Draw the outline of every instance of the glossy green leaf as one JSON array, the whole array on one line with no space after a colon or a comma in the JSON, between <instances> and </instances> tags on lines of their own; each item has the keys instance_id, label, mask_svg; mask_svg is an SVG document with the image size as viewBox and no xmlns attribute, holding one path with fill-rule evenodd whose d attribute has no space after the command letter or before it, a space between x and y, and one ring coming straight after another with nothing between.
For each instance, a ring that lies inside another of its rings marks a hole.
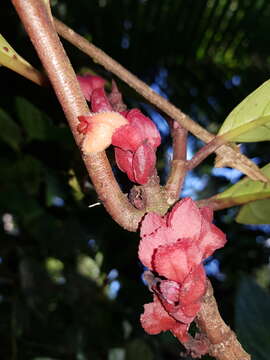
<instances>
[{"instance_id":1,"label":"glossy green leaf","mask_svg":"<svg viewBox=\"0 0 270 360\"><path fill-rule=\"evenodd\" d=\"M217 135L223 135L227 141L246 142L254 142L270 140L270 79L264 83L247 97L238 105L233 110L227 117L224 122Z\"/></svg>"},{"instance_id":2,"label":"glossy green leaf","mask_svg":"<svg viewBox=\"0 0 270 360\"><path fill-rule=\"evenodd\" d=\"M48 116L26 99L20 97L16 97L15 105L18 117L24 128L26 132L27 140L47 140L47 135L49 131L51 122Z\"/></svg>"},{"instance_id":3,"label":"glossy green leaf","mask_svg":"<svg viewBox=\"0 0 270 360\"><path fill-rule=\"evenodd\" d=\"M13 149L17 150L19 149L19 145L22 139L21 134L19 127L9 115L9 114L4 111L4 110L0 109L0 139L12 147Z\"/></svg>"},{"instance_id":4,"label":"glossy green leaf","mask_svg":"<svg viewBox=\"0 0 270 360\"><path fill-rule=\"evenodd\" d=\"M244 178L223 192L217 195L217 199L226 201L227 200L233 200L235 205L254 200L264 199L270 196L270 184L265 184L259 181L253 181L248 178ZM270 178L270 164L268 164L261 169L264 174Z\"/></svg>"},{"instance_id":5,"label":"glossy green leaf","mask_svg":"<svg viewBox=\"0 0 270 360\"><path fill-rule=\"evenodd\" d=\"M40 85L44 82L44 75L42 74L16 52L0 33L0 64L16 72L30 80Z\"/></svg>"},{"instance_id":6,"label":"glossy green leaf","mask_svg":"<svg viewBox=\"0 0 270 360\"><path fill-rule=\"evenodd\" d=\"M270 352L270 294L256 284L253 280L247 278L242 281L236 299L236 308L235 317L236 331L240 341L243 346L251 355L253 360L268 360Z\"/></svg>"},{"instance_id":7,"label":"glossy green leaf","mask_svg":"<svg viewBox=\"0 0 270 360\"><path fill-rule=\"evenodd\" d=\"M242 206L236 218L236 222L243 224L270 224L270 199L262 199L264 200L260 200L252 202Z\"/></svg>"}]
</instances>

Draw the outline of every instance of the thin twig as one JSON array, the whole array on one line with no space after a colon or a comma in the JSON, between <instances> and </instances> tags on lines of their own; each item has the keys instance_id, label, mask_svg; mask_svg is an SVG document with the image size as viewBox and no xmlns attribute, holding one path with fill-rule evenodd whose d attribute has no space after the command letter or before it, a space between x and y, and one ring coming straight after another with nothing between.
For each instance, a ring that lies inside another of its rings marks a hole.
<instances>
[{"instance_id":1,"label":"thin twig","mask_svg":"<svg viewBox=\"0 0 270 360\"><path fill-rule=\"evenodd\" d=\"M196 204L200 207L206 206L210 207L215 211L233 207L234 206L244 205L245 204L259 200L268 199L270 198L270 194L268 193L265 194L263 193L259 194L254 194L252 197L252 193L250 196L247 195L224 198L218 198L218 195L213 196L207 199L204 199L196 201Z\"/></svg>"},{"instance_id":2,"label":"thin twig","mask_svg":"<svg viewBox=\"0 0 270 360\"><path fill-rule=\"evenodd\" d=\"M113 73L144 97L151 103L177 122L197 137L207 143L213 140L215 136L202 127L191 119L179 109L155 92L142 81L135 76L101 50L76 33L70 28L58 20L54 18L54 21L57 32L64 38L89 56L95 61L103 66L109 71ZM259 180L264 182L268 182L268 180L265 176L253 162L245 156L238 152L232 147L229 145L222 145L216 152L217 154L226 159L226 165L236 168L244 173L254 180Z\"/></svg>"},{"instance_id":3,"label":"thin twig","mask_svg":"<svg viewBox=\"0 0 270 360\"><path fill-rule=\"evenodd\" d=\"M78 147L82 139L76 128L78 124L78 116L90 114L87 104L82 94L74 72L66 54L55 30L49 8L44 1L36 0L12 0L15 7L48 75L56 94L65 114ZM104 151L90 156L83 156L86 167L96 190L106 209L115 221L122 227L131 231L136 231L143 212L133 207L121 190L115 179Z\"/></svg>"},{"instance_id":4,"label":"thin twig","mask_svg":"<svg viewBox=\"0 0 270 360\"><path fill-rule=\"evenodd\" d=\"M217 150L218 148L226 143L222 137L216 136L213 140L204 146L194 155L192 159L188 161L187 167L189 171L193 169L197 166L211 154Z\"/></svg>"},{"instance_id":5,"label":"thin twig","mask_svg":"<svg viewBox=\"0 0 270 360\"><path fill-rule=\"evenodd\" d=\"M171 131L173 140L173 158L171 162L171 167L170 174L166 183L165 188L167 195L167 201L170 206L179 199L180 192L185 178L187 168L186 159L187 135L187 130L182 127L181 125L176 122L172 121L171 127Z\"/></svg>"}]
</instances>

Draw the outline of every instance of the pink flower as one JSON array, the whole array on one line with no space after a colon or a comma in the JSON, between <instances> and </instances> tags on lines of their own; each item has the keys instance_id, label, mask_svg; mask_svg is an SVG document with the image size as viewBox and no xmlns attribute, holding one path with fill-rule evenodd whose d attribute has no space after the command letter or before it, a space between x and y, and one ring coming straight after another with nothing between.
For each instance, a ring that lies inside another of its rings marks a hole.
<instances>
[{"instance_id":1,"label":"pink flower","mask_svg":"<svg viewBox=\"0 0 270 360\"><path fill-rule=\"evenodd\" d=\"M131 181L140 184L145 184L154 173L156 161L156 148L160 145L161 139L160 135L154 123L147 117L142 114L139 109L133 109L128 112L122 100L122 96L114 82L112 84L112 90L109 96L107 95L104 88L105 80L96 76L89 75L87 76L77 76L79 82L85 97L91 104L91 110L94 114L91 116L78 116L79 123L77 127L78 132L85 135L87 144L84 148L87 152L97 150L102 151L111 144L115 146L115 156L117 165L121 171L125 172ZM105 118L110 116L115 110L127 119L129 124L116 128L109 118L106 123ZM96 128L99 135L103 137L103 144L96 146L92 146L89 142L93 142L93 137L89 136L89 132ZM94 115L102 113L103 125L95 123L102 117L95 117Z\"/></svg>"},{"instance_id":2,"label":"pink flower","mask_svg":"<svg viewBox=\"0 0 270 360\"><path fill-rule=\"evenodd\" d=\"M158 276L153 279L149 285L154 295L154 302L144 305L144 312L141 316L141 323L147 333L156 334L162 331L170 330L181 342L187 343L190 338L187 332L190 324L194 319L201 306L201 300L206 290L206 275L202 262L217 249L223 247L226 241L225 235L212 223L213 211L206 207L199 209L191 198L185 198L176 204L166 216L162 217L154 213L148 213L144 218L141 225L141 239L139 247L139 257L142 263Z\"/></svg>"},{"instance_id":3,"label":"pink flower","mask_svg":"<svg viewBox=\"0 0 270 360\"><path fill-rule=\"evenodd\" d=\"M92 92L96 89L99 88L103 88L106 82L104 79L98 76L90 75L85 75L83 76L77 75L77 79L79 83L84 96L86 99L86 100L90 101Z\"/></svg>"},{"instance_id":4,"label":"pink flower","mask_svg":"<svg viewBox=\"0 0 270 360\"><path fill-rule=\"evenodd\" d=\"M153 173L155 168L156 158L156 148L160 145L161 139L160 135L154 123L149 118L145 116L137 109L133 109L123 114L130 123L116 130L112 138L112 143L115 147L115 155L117 164L120 170L126 173L131 181L141 184L145 184Z\"/></svg>"}]
</instances>

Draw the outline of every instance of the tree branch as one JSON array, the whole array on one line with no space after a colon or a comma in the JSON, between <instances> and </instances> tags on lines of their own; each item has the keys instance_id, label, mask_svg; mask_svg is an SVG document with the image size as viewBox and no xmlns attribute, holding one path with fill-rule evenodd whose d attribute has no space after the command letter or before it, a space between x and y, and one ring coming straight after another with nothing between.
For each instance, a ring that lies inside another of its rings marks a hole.
<instances>
[{"instance_id":1,"label":"tree branch","mask_svg":"<svg viewBox=\"0 0 270 360\"><path fill-rule=\"evenodd\" d=\"M43 0L12 0L14 6L42 62L65 114L76 142L79 147L83 137L77 132L76 128L78 124L78 116L90 114L87 104L82 94L74 72L53 25L52 18L49 8ZM88 156L83 156L84 162L92 180L94 186L106 209L115 221L122 227L131 231L136 231L143 212L133 207L120 189L115 179L105 153L103 152Z\"/></svg>"},{"instance_id":2,"label":"tree branch","mask_svg":"<svg viewBox=\"0 0 270 360\"><path fill-rule=\"evenodd\" d=\"M235 334L224 322L219 313L215 298L214 298L212 285L208 280L208 288L203 300L202 304L201 309L197 315L196 319L196 323L202 334L206 335L210 343L209 354L219 360L251 360L251 356L245 352L241 345L238 341Z\"/></svg>"},{"instance_id":3,"label":"tree branch","mask_svg":"<svg viewBox=\"0 0 270 360\"><path fill-rule=\"evenodd\" d=\"M204 199L196 201L196 204L200 207L206 206L210 207L215 211L224 209L236 206L242 205L259 200L266 199L270 198L270 194L265 194L261 193L263 194L256 194L248 196L248 195L239 196L224 198L218 198L218 195L215 195L207 199Z\"/></svg>"},{"instance_id":4,"label":"tree branch","mask_svg":"<svg viewBox=\"0 0 270 360\"><path fill-rule=\"evenodd\" d=\"M45 2L41 0L12 0L15 7L33 43L46 70L67 118L78 147L82 138L76 129L78 123L77 116L82 115L89 115L89 110L82 95L73 70L55 31L51 21L51 17ZM123 227L130 230L135 230L144 212L134 209L119 188L114 178L105 153L103 152L89 156L83 156L85 163L96 189L106 208L113 218ZM229 328L224 324L218 312L213 296L208 287L208 292L197 319L197 323L202 332L206 334L211 343L210 354L221 360L250 360L250 358L244 351ZM139 93L144 94L143 89L146 89L146 97L151 98L153 103L178 121L197 136L207 142L211 141L215 137L189 119L178 109L156 94L143 83L138 83L144 86ZM111 64L113 68L123 71L120 65L115 62ZM233 155L235 150L227 146L224 151ZM239 165L244 158L249 168L249 160L242 156L239 161ZM129 76L125 81L129 81Z\"/></svg>"},{"instance_id":5,"label":"tree branch","mask_svg":"<svg viewBox=\"0 0 270 360\"><path fill-rule=\"evenodd\" d=\"M92 58L98 63L104 66L108 70L116 75L150 102L180 124L183 127L200 139L207 143L213 140L216 137L191 119L179 109L162 97L156 93L148 86L101 50L76 33L70 28L58 20L54 18L54 21L57 32L64 38ZM215 152L226 160L226 165L236 168L244 173L254 180L259 180L264 182L268 182L268 180L265 176L253 162L229 145L223 145Z\"/></svg>"},{"instance_id":6,"label":"tree branch","mask_svg":"<svg viewBox=\"0 0 270 360\"><path fill-rule=\"evenodd\" d=\"M183 128L180 124L172 120L171 128L171 132L173 140L173 158L171 162L171 168L169 177L165 186L165 190L167 195L167 201L169 205L174 204L179 198L180 192L185 178L187 167L186 158L187 136L187 130Z\"/></svg>"}]
</instances>

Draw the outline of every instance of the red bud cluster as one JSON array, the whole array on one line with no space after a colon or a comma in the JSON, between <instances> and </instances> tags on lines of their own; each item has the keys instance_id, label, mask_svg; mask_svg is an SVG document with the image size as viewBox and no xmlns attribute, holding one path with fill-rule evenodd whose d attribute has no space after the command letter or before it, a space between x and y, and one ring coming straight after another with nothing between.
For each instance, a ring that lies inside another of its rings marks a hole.
<instances>
[{"instance_id":1,"label":"red bud cluster","mask_svg":"<svg viewBox=\"0 0 270 360\"><path fill-rule=\"evenodd\" d=\"M121 111L125 109L121 95L114 82L111 94L107 96L104 88L105 80L96 76L89 75L84 77L80 76L77 77L86 98L91 104L91 109L94 113L93 116L80 116L77 130L86 135L84 141L82 148L84 152L95 152L103 150L111 144L115 146L115 155L117 165L121 171L125 172L131 181L136 183L143 184L147 183L154 171L156 162L156 150L161 141L160 135L154 123L147 117L143 115L139 109L133 109L129 111ZM117 123L113 123L112 118L116 119ZM91 131L93 136L87 134ZM95 138L99 134L99 139Z\"/></svg>"},{"instance_id":2,"label":"red bud cluster","mask_svg":"<svg viewBox=\"0 0 270 360\"><path fill-rule=\"evenodd\" d=\"M190 198L185 198L176 204L166 216L162 217L154 213L148 213L144 218L141 225L141 239L139 247L139 257L141 261L151 272L147 271L145 279L150 279L149 287L154 294L153 302L144 306L144 312L141 316L141 323L147 333L156 335L162 331L170 330L183 344L191 341L187 331L191 323L200 309L202 298L206 290L206 276L202 261L210 256L217 249L223 247L226 241L225 234L212 224L213 212L210 208L206 207L199 209Z\"/></svg>"}]
</instances>

